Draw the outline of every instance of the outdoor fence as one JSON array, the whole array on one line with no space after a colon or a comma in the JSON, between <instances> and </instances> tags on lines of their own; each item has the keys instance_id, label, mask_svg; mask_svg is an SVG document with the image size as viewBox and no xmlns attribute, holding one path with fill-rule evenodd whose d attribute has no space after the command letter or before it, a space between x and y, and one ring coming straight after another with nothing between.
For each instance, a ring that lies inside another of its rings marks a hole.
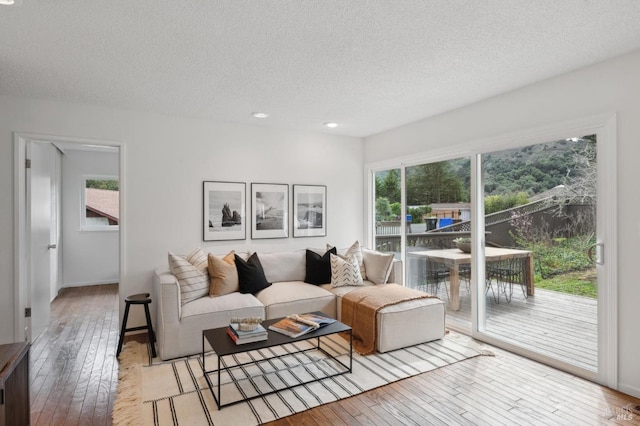
<instances>
[{"instance_id":1,"label":"outdoor fence","mask_svg":"<svg viewBox=\"0 0 640 426\"><path fill-rule=\"evenodd\" d=\"M505 247L514 247L516 243L512 236L515 229L511 222L514 215L524 215L531 216L533 225L537 227L545 226L556 231L557 235L566 237L585 232L585 228L595 228L595 225L587 221L582 226L576 226L574 218L593 213L594 205L566 205L562 207L564 215L557 215L558 205L544 199L535 202L487 215L485 217L486 244L490 246ZM471 226L470 221L464 221L425 232L411 232L411 224L406 224L407 236L407 247L418 247L428 249L436 249L455 248L454 238L470 237ZM401 249L401 221L385 221L376 223L375 245L377 250L385 252L394 252L399 253Z\"/></svg>"}]
</instances>

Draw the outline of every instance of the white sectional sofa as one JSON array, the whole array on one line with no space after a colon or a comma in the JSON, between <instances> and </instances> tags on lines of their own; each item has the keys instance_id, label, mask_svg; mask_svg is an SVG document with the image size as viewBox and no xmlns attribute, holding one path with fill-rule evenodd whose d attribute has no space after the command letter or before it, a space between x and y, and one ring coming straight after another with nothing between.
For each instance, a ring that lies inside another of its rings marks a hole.
<instances>
[{"instance_id":1,"label":"white sectional sofa","mask_svg":"<svg viewBox=\"0 0 640 426\"><path fill-rule=\"evenodd\" d=\"M152 299L152 307L156 312L154 325L159 356L164 360L199 353L202 349L202 330L227 326L232 317L260 317L264 319L271 319L297 313L320 311L334 318L340 319L341 296L360 286L348 286L334 287L330 284L314 285L305 282L306 262L306 249L286 252L257 253L266 278L271 285L255 294L235 292L215 297L207 296L182 304L180 286L177 278L170 271L169 266L155 269ZM378 342L377 349L382 352L444 337L444 304L438 299L430 298L409 301L383 308L378 314ZM402 262L395 260L391 264L387 282L402 283ZM364 286L384 285L365 280ZM415 325L407 329L407 324Z\"/></svg>"}]
</instances>

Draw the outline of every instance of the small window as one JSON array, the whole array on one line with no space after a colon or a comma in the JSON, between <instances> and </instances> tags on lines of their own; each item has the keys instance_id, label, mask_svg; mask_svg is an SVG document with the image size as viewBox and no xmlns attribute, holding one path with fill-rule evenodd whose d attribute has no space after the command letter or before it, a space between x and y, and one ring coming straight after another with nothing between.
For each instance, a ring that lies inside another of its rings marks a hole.
<instances>
[{"instance_id":1,"label":"small window","mask_svg":"<svg viewBox=\"0 0 640 426\"><path fill-rule=\"evenodd\" d=\"M119 230L119 181L117 177L100 177L92 176L83 178L82 195L82 230L88 231L111 230Z\"/></svg>"}]
</instances>

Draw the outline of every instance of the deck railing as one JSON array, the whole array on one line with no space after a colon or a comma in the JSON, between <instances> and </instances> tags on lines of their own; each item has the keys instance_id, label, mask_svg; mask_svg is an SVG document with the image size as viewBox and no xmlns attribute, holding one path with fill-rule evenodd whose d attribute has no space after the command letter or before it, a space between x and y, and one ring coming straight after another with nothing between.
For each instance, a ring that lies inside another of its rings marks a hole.
<instances>
[{"instance_id":1,"label":"deck railing","mask_svg":"<svg viewBox=\"0 0 640 426\"><path fill-rule=\"evenodd\" d=\"M429 232L423 233L413 233L407 235L407 247L417 247L433 249L443 249L455 247L454 239L462 237L470 237L470 232L441 232L437 233ZM384 252L401 252L401 237L398 233L397 235L376 235L376 250Z\"/></svg>"},{"instance_id":2,"label":"deck railing","mask_svg":"<svg viewBox=\"0 0 640 426\"><path fill-rule=\"evenodd\" d=\"M421 247L439 249L456 247L452 239L460 237L470 237L471 221L464 221L421 233L407 233L407 247ZM523 205L490 214L485 216L485 227L489 228L506 224L516 215L532 214L554 208L553 197L549 197ZM401 221L381 221L376 224L376 249L381 251L394 252L400 252L401 244Z\"/></svg>"}]
</instances>

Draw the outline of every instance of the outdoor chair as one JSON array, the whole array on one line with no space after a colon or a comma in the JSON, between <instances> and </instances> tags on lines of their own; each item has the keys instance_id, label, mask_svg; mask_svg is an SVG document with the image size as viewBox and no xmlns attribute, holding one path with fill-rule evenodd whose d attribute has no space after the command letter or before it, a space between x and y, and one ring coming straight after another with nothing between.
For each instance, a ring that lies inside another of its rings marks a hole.
<instances>
[{"instance_id":1,"label":"outdoor chair","mask_svg":"<svg viewBox=\"0 0 640 426\"><path fill-rule=\"evenodd\" d=\"M524 280L524 270L523 259L519 258L512 258L510 259L506 259L495 262L491 262L491 265L487 264L487 279L490 286L495 278L498 291L498 297L496 301L499 303L499 294L503 293L508 304L511 301L513 293L513 284L519 284L525 298L528 297L526 286Z\"/></svg>"},{"instance_id":2,"label":"outdoor chair","mask_svg":"<svg viewBox=\"0 0 640 426\"><path fill-rule=\"evenodd\" d=\"M466 290L470 293L471 271L471 265L469 264L463 264L459 265L459 278L460 282L464 281Z\"/></svg>"},{"instance_id":3,"label":"outdoor chair","mask_svg":"<svg viewBox=\"0 0 640 426\"><path fill-rule=\"evenodd\" d=\"M442 285L443 286L447 296L447 300L449 300L449 291L446 284L449 280L450 276L450 271L447 266L440 262L436 262L431 260L427 260L426 280L427 292L437 296Z\"/></svg>"},{"instance_id":4,"label":"outdoor chair","mask_svg":"<svg viewBox=\"0 0 640 426\"><path fill-rule=\"evenodd\" d=\"M491 289L495 303L499 305L500 295L500 286L498 276L498 262L487 262L485 267L486 269L485 278L486 276L485 284L485 294L486 296ZM495 279L497 290L498 291L494 290L493 283Z\"/></svg>"},{"instance_id":5,"label":"outdoor chair","mask_svg":"<svg viewBox=\"0 0 640 426\"><path fill-rule=\"evenodd\" d=\"M465 287L468 292L471 292L470 286L471 280L471 266L468 264L463 264L459 266L459 276L460 282L464 281ZM492 285L492 280L495 276L491 273L492 269L487 263L486 281L485 290L485 296L491 290L495 302L499 305L499 291L497 294ZM496 284L497 287L497 281Z\"/></svg>"}]
</instances>

